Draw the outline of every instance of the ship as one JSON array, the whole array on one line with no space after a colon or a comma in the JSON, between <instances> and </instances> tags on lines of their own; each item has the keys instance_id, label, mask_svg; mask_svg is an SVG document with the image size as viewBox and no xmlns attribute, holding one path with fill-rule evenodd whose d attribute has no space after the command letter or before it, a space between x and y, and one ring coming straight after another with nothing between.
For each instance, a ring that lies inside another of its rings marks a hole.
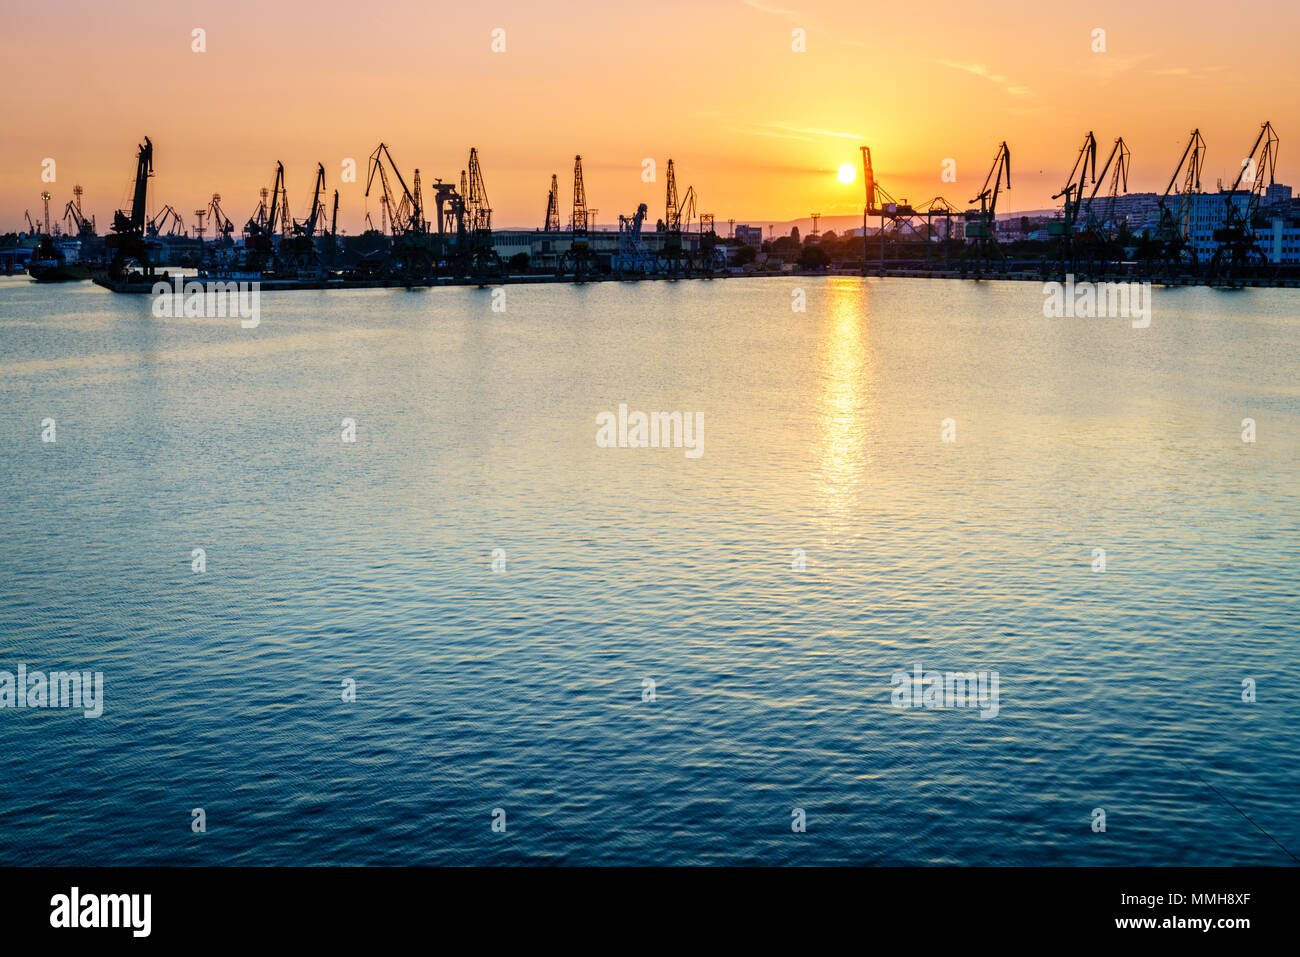
<instances>
[{"instance_id":1,"label":"ship","mask_svg":"<svg viewBox=\"0 0 1300 957\"><path fill-rule=\"evenodd\" d=\"M29 275L37 282L79 281L91 278L91 269L89 264L82 262L80 256L81 242L70 239L54 240L45 235L33 252L28 269Z\"/></svg>"}]
</instances>

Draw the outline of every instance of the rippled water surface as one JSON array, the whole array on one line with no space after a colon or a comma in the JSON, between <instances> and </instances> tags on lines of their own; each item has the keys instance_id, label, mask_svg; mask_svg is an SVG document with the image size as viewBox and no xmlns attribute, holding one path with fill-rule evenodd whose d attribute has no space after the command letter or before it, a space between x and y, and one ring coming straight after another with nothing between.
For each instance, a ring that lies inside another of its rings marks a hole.
<instances>
[{"instance_id":1,"label":"rippled water surface","mask_svg":"<svg viewBox=\"0 0 1300 957\"><path fill-rule=\"evenodd\" d=\"M509 287L503 313L485 289L264 293L258 329L227 319L154 319L147 299L113 295L87 283L46 288L0 279L0 668L102 670L104 714L0 709L0 863L629 863L1292 864L1291 858L1227 802L1299 854L1300 293L1156 288L1150 329L1119 319L1045 320L1039 285L836 278ZM596 414L619 407L702 413L704 450L597 448ZM1000 674L1000 711L893 707L891 674L923 668ZM792 833L792 808L805 809L808 833ZM202 807L208 832L191 832L191 809ZM1242 442L1242 419L1256 420L1257 442ZM340 441L344 418L356 420L356 443ZM806 290L807 312L791 310L795 285ZM57 442L41 442L43 419L55 419ZM192 572L192 549L206 549L206 572ZM941 442L941 420L953 419L957 442ZM1106 833L1090 829L1094 808L1106 810ZM505 809L506 833L492 832L493 809Z\"/></svg>"}]
</instances>

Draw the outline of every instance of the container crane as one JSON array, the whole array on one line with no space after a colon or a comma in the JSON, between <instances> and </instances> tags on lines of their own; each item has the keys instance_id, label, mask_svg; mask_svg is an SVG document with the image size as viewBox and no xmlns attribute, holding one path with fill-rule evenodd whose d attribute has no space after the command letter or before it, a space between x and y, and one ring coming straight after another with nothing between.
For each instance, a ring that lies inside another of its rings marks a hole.
<instances>
[{"instance_id":1,"label":"container crane","mask_svg":"<svg viewBox=\"0 0 1300 957\"><path fill-rule=\"evenodd\" d=\"M885 247L887 235L892 235L896 244L902 241L906 230L914 235L920 231L919 221L922 215L926 216L927 261L930 255L928 238L930 217L936 213L946 215L941 206L934 206L932 210L915 208L905 199L897 200L879 183L874 174L870 147L861 146L862 153L865 197L863 221L863 248L862 272L865 276L867 265L867 219L868 215L880 217L880 269L882 276L885 268ZM887 233L886 220L893 226ZM814 233L817 228L818 213L814 222Z\"/></svg>"}]
</instances>

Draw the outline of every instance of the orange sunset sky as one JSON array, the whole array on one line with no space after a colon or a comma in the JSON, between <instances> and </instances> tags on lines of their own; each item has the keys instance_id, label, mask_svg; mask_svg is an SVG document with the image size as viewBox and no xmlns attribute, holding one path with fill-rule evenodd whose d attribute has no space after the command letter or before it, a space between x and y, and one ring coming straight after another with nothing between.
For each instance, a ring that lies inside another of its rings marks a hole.
<instances>
[{"instance_id":1,"label":"orange sunset sky","mask_svg":"<svg viewBox=\"0 0 1300 957\"><path fill-rule=\"evenodd\" d=\"M23 209L38 215L41 189L50 189L56 218L79 182L102 233L127 196L136 145L147 133L156 146L149 212L171 202L186 218L218 191L228 214L241 227L282 159L293 216L304 216L317 160L325 164L328 188L340 187L340 229L359 232L367 209L378 222L378 201L363 199L366 158L382 138L407 176L418 165L425 181L457 178L471 146L478 147L497 226L540 226L551 172L559 173L567 218L573 154L582 153L589 200L602 226L646 201L654 218L663 214L663 165L675 158L680 189L695 185L703 212L751 223L862 213L862 183L840 184L834 172L870 145L879 181L896 197L921 202L940 194L962 207L979 191L1000 140L1012 147L1013 187L999 211L1052 207L1086 131L1095 130L1102 160L1122 134L1134 153L1130 191L1163 189L1191 129L1199 126L1208 144L1204 188L1234 175L1263 121L1271 119L1281 138L1278 181L1300 186L1299 6L1293 3L1105 2L1075 5L1033 2L718 0L635 2L487 2L447 4L409 0L140 0L7 2L2 36L5 115L0 143L0 231L24 228ZM338 182L343 158L358 160L358 183ZM641 182L644 157L660 163L657 183ZM940 182L943 159L956 159L957 183ZM45 157L56 159L56 183L40 181ZM193 28L206 30L206 53L191 51ZM492 53L492 30L505 29L506 52ZM1095 28L1106 30L1106 53L1091 51ZM795 28L806 31L806 53L791 50Z\"/></svg>"}]
</instances>

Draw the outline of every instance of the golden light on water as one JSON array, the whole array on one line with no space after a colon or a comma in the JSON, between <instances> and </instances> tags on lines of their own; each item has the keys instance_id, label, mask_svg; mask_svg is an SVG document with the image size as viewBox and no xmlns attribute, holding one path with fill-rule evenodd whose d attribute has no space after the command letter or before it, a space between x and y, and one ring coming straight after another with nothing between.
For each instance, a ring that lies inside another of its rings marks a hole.
<instances>
[{"instance_id":1,"label":"golden light on water","mask_svg":"<svg viewBox=\"0 0 1300 957\"><path fill-rule=\"evenodd\" d=\"M819 434L821 489L829 507L837 513L851 509L865 469L867 443L870 435L868 398L873 372L868 336L869 328L868 287L852 277L832 279L827 289L829 308L820 339L823 347L819 417Z\"/></svg>"}]
</instances>

